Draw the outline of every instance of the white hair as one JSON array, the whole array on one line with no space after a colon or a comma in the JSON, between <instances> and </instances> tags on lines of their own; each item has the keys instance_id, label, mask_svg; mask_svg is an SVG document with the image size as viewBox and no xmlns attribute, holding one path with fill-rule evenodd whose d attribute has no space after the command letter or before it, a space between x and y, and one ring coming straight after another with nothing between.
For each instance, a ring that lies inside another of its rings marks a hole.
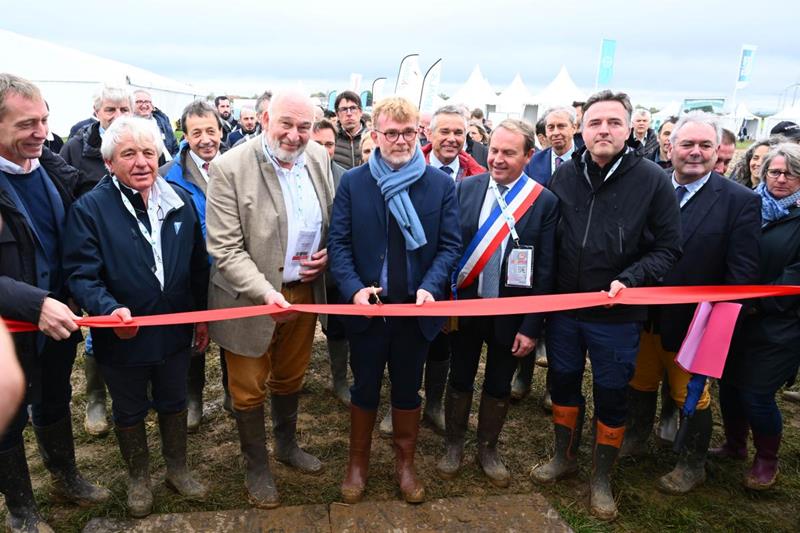
<instances>
[{"instance_id":1,"label":"white hair","mask_svg":"<svg viewBox=\"0 0 800 533\"><path fill-rule=\"evenodd\" d=\"M108 101L116 103L123 102L127 102L130 108L133 109L133 98L131 93L125 88L104 86L94 95L93 104L94 111L98 111L101 107L103 101Z\"/></svg>"},{"instance_id":2,"label":"white hair","mask_svg":"<svg viewBox=\"0 0 800 533\"><path fill-rule=\"evenodd\" d=\"M645 117L648 121L651 120L651 113L646 109L642 108L638 108L636 109L635 109L632 116L635 118L640 116Z\"/></svg>"},{"instance_id":3,"label":"white hair","mask_svg":"<svg viewBox=\"0 0 800 533\"><path fill-rule=\"evenodd\" d=\"M311 112L310 119L313 123L314 117L314 109L315 105L312 99L307 94L295 89L291 89L278 92L274 94L269 102L268 113L270 117L272 117L276 108L282 105L284 100L300 102L307 106L310 112Z\"/></svg>"},{"instance_id":4,"label":"white hair","mask_svg":"<svg viewBox=\"0 0 800 533\"><path fill-rule=\"evenodd\" d=\"M572 107L560 106L558 107L553 107L546 110L542 118L546 121L550 114L559 113L566 114L569 118L572 125L576 125L577 121L577 115L575 109Z\"/></svg>"},{"instance_id":5,"label":"white hair","mask_svg":"<svg viewBox=\"0 0 800 533\"><path fill-rule=\"evenodd\" d=\"M438 125L438 117L442 115L460 116L464 122L464 126L465 132L468 128L467 118L460 107L455 105L446 105L436 110L433 114L429 127L431 132L435 131Z\"/></svg>"},{"instance_id":6,"label":"white hair","mask_svg":"<svg viewBox=\"0 0 800 533\"><path fill-rule=\"evenodd\" d=\"M157 134L157 127L150 121L146 119L134 116L120 116L113 122L105 132L102 139L101 150L101 154L104 160L110 161L115 151L117 146L126 135L130 135L134 141L140 144L144 142L151 142L155 145L157 153L160 155L164 150L164 145L160 134Z\"/></svg>"},{"instance_id":7,"label":"white hair","mask_svg":"<svg viewBox=\"0 0 800 533\"><path fill-rule=\"evenodd\" d=\"M722 136L722 128L717 116L703 111L696 110L683 115L679 119L676 123L670 136L670 142L674 147L677 141L678 135L681 129L688 124L694 123L699 124L704 124L712 127L715 132L715 138L717 147L721 144Z\"/></svg>"}]
</instances>

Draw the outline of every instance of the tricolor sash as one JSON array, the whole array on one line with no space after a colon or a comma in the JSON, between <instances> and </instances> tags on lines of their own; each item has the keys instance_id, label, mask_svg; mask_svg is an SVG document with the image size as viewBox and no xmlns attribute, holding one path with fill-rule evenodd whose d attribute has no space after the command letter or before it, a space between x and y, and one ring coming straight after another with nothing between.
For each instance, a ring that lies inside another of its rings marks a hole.
<instances>
[{"instance_id":1,"label":"tricolor sash","mask_svg":"<svg viewBox=\"0 0 800 533\"><path fill-rule=\"evenodd\" d=\"M457 289L469 286L476 280L492 255L508 235L511 229L500 205L496 205L486 220L480 227L467 248L459 263L454 275L453 286L454 297ZM519 179L512 189L507 192L504 198L507 207L506 214L512 216L515 225L534 203L544 188L539 183L523 174L523 179Z\"/></svg>"}]
</instances>

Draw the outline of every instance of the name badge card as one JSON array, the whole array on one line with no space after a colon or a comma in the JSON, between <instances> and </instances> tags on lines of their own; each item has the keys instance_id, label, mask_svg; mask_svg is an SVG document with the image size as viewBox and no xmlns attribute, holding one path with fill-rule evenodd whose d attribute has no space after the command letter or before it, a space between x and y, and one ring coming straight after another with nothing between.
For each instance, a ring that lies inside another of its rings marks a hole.
<instances>
[{"instance_id":1,"label":"name badge card","mask_svg":"<svg viewBox=\"0 0 800 533\"><path fill-rule=\"evenodd\" d=\"M506 287L532 288L533 264L533 255L534 249L530 246L517 246L512 249L508 256L506 273L507 271Z\"/></svg>"}]
</instances>

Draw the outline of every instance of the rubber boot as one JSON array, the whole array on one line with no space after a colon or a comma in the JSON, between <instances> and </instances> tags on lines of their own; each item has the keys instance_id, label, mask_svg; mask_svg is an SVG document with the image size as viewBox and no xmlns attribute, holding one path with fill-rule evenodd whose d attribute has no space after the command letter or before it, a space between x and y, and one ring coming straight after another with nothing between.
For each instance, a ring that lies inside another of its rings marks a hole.
<instances>
[{"instance_id":1,"label":"rubber boot","mask_svg":"<svg viewBox=\"0 0 800 533\"><path fill-rule=\"evenodd\" d=\"M100 373L95 357L86 354L84 368L86 383L86 412L84 422L85 431L90 435L95 436L102 436L106 434L110 431L110 426L107 418L106 403L106 390L105 383Z\"/></svg>"},{"instance_id":2,"label":"rubber boot","mask_svg":"<svg viewBox=\"0 0 800 533\"><path fill-rule=\"evenodd\" d=\"M296 434L299 393L287 395L271 395L271 411L273 430L275 441L275 458L279 461L295 468L305 473L319 473L322 469L322 464L317 458L301 449L298 445L296 439Z\"/></svg>"},{"instance_id":3,"label":"rubber boot","mask_svg":"<svg viewBox=\"0 0 800 533\"><path fill-rule=\"evenodd\" d=\"M445 435L445 415L443 403L443 397L449 369L450 359L442 361L427 360L425 367L424 381L425 397L425 404L422 418L424 423L433 429L436 434Z\"/></svg>"},{"instance_id":4,"label":"rubber boot","mask_svg":"<svg viewBox=\"0 0 800 533\"><path fill-rule=\"evenodd\" d=\"M665 371L660 387L661 407L658 425L656 429L656 435L662 445L671 446L677 433L680 419L680 413L671 395L668 375Z\"/></svg>"},{"instance_id":5,"label":"rubber boot","mask_svg":"<svg viewBox=\"0 0 800 533\"><path fill-rule=\"evenodd\" d=\"M255 409L246 411L234 410L238 430L241 449L245 464L245 485L248 495L248 501L257 508L264 509L271 509L280 506L278 492L269 466L266 442L266 433L263 404Z\"/></svg>"},{"instance_id":6,"label":"rubber boot","mask_svg":"<svg viewBox=\"0 0 800 533\"><path fill-rule=\"evenodd\" d=\"M377 410L365 410L350 404L350 438L349 459L344 481L341 486L341 494L344 502L350 504L358 503L362 498L365 490L368 475L368 470L373 430L377 414Z\"/></svg>"},{"instance_id":7,"label":"rubber boot","mask_svg":"<svg viewBox=\"0 0 800 533\"><path fill-rule=\"evenodd\" d=\"M381 421L379 425L379 432L382 437L391 438L393 433L392 412L391 406Z\"/></svg>"},{"instance_id":8,"label":"rubber boot","mask_svg":"<svg viewBox=\"0 0 800 533\"><path fill-rule=\"evenodd\" d=\"M20 442L16 447L0 452L0 491L5 497L7 512L5 523L7 529L14 533L53 533L53 529L46 523L40 514L34 498L23 442Z\"/></svg>"},{"instance_id":9,"label":"rubber boot","mask_svg":"<svg viewBox=\"0 0 800 533\"><path fill-rule=\"evenodd\" d=\"M624 438L625 427L612 428L597 420L595 430L595 440L593 454L593 460L591 480L591 514L601 520L610 521L619 516L611 487L611 473Z\"/></svg>"},{"instance_id":10,"label":"rubber boot","mask_svg":"<svg viewBox=\"0 0 800 533\"><path fill-rule=\"evenodd\" d=\"M547 353L545 339L543 337L538 340L534 353L536 366L544 368L548 367Z\"/></svg>"},{"instance_id":11,"label":"rubber boot","mask_svg":"<svg viewBox=\"0 0 800 533\"><path fill-rule=\"evenodd\" d=\"M647 442L653 429L658 397L658 391L641 391L629 386L628 391L628 409L624 439L619 455L621 458L644 455L647 451Z\"/></svg>"},{"instance_id":12,"label":"rubber boot","mask_svg":"<svg viewBox=\"0 0 800 533\"><path fill-rule=\"evenodd\" d=\"M411 410L404 410L392 407L393 443L396 459L396 475L399 486L404 499L407 503L420 503L424 501L425 495L425 490L422 482L418 479L414 465L414 459L419 428L421 407Z\"/></svg>"},{"instance_id":13,"label":"rubber boot","mask_svg":"<svg viewBox=\"0 0 800 533\"><path fill-rule=\"evenodd\" d=\"M760 491L769 489L775 484L779 470L778 461L778 451L781 440L781 434L773 435L763 435L753 432L753 438L756 451L753 463L751 467L745 476L744 481L744 486L749 489Z\"/></svg>"},{"instance_id":14,"label":"rubber boot","mask_svg":"<svg viewBox=\"0 0 800 533\"><path fill-rule=\"evenodd\" d=\"M508 487L510 483L510 475L501 458L497 448L499 437L505 422L509 406L509 398L497 399L484 392L481 397L477 433L477 460L483 471L493 485L503 488Z\"/></svg>"},{"instance_id":15,"label":"rubber boot","mask_svg":"<svg viewBox=\"0 0 800 533\"><path fill-rule=\"evenodd\" d=\"M543 397L542 402L542 407L545 412L552 414L553 410L553 404L550 389L550 375L548 371L546 374L545 388Z\"/></svg>"},{"instance_id":16,"label":"rubber boot","mask_svg":"<svg viewBox=\"0 0 800 533\"><path fill-rule=\"evenodd\" d=\"M704 482L706 477L705 464L712 431L712 416L710 408L695 411L694 415L682 421L689 424L684 447L679 456L678 462L672 471L659 479L658 484L658 489L665 493L672 494L684 494Z\"/></svg>"},{"instance_id":17,"label":"rubber boot","mask_svg":"<svg viewBox=\"0 0 800 533\"><path fill-rule=\"evenodd\" d=\"M144 420L136 425L126 428L117 427L115 431L122 456L128 468L127 506L129 514L136 518L143 518L152 512L153 498L151 488L149 468L149 454Z\"/></svg>"},{"instance_id":18,"label":"rubber boot","mask_svg":"<svg viewBox=\"0 0 800 533\"><path fill-rule=\"evenodd\" d=\"M455 478L463 460L465 437L467 431L473 395L472 391L468 392L460 392L448 385L445 403L445 423L446 427L445 440L446 448L445 453L438 462L436 468L440 476L445 479L451 479Z\"/></svg>"},{"instance_id":19,"label":"rubber boot","mask_svg":"<svg viewBox=\"0 0 800 533\"><path fill-rule=\"evenodd\" d=\"M193 433L197 432L202 421L203 409L203 392L205 384L205 367L206 357L205 353L199 354L193 352L190 362L187 383L187 428L188 432Z\"/></svg>"},{"instance_id":20,"label":"rubber boot","mask_svg":"<svg viewBox=\"0 0 800 533\"><path fill-rule=\"evenodd\" d=\"M347 370L349 354L349 346L346 339L334 339L328 338L327 342L329 354L332 380L332 390L337 399L345 405L349 407L351 399L347 377Z\"/></svg>"},{"instance_id":21,"label":"rubber boot","mask_svg":"<svg viewBox=\"0 0 800 533\"><path fill-rule=\"evenodd\" d=\"M42 460L51 475L54 492L60 498L81 506L87 506L104 502L110 499L112 493L107 489L89 483L77 469L71 418L68 414L64 419L47 426L41 427L33 426Z\"/></svg>"},{"instance_id":22,"label":"rubber boot","mask_svg":"<svg viewBox=\"0 0 800 533\"><path fill-rule=\"evenodd\" d=\"M188 414L186 410L177 413L168 414L158 413L158 419L162 445L162 454L164 458L166 469L165 484L183 496L191 498L202 499L207 495L207 489L203 484L196 480L187 467L187 422Z\"/></svg>"},{"instance_id":23,"label":"rubber boot","mask_svg":"<svg viewBox=\"0 0 800 533\"><path fill-rule=\"evenodd\" d=\"M534 369L536 354L532 353L520 359L518 363L517 369L512 380L511 395L511 399L517 402L525 398L530 392Z\"/></svg>"},{"instance_id":24,"label":"rubber boot","mask_svg":"<svg viewBox=\"0 0 800 533\"><path fill-rule=\"evenodd\" d=\"M584 406L561 406L553 403L553 416L555 440L554 449L554 454L551 460L546 463L535 468L531 473L532 480L542 484L554 483L559 480L574 474L578 472L577 455L580 444L585 410Z\"/></svg>"},{"instance_id":25,"label":"rubber boot","mask_svg":"<svg viewBox=\"0 0 800 533\"><path fill-rule=\"evenodd\" d=\"M727 415L723 411L723 419L725 438L725 442L720 446L715 448L711 448L708 453L713 457L742 461L746 460L748 452L747 447L747 439L750 428L747 419L743 417L731 414Z\"/></svg>"}]
</instances>

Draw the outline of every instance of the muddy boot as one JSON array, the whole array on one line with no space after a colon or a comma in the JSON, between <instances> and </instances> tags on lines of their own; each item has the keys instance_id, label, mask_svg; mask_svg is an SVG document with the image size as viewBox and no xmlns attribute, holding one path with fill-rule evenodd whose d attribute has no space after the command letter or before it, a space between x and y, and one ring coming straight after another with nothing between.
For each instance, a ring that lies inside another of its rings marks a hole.
<instances>
[{"instance_id":1,"label":"muddy boot","mask_svg":"<svg viewBox=\"0 0 800 533\"><path fill-rule=\"evenodd\" d=\"M106 390L105 383L100 373L95 357L86 353L84 368L86 383L86 412L84 422L85 429L88 434L94 436L101 436L106 434L110 431L110 426L107 419L106 404Z\"/></svg>"},{"instance_id":2,"label":"muddy boot","mask_svg":"<svg viewBox=\"0 0 800 533\"><path fill-rule=\"evenodd\" d=\"M531 473L532 480L543 484L554 483L559 480L574 474L578 472L577 455L580 444L584 415L584 406L561 406L553 403L553 417L555 438L554 455L550 461L535 468Z\"/></svg>"},{"instance_id":3,"label":"muddy boot","mask_svg":"<svg viewBox=\"0 0 800 533\"><path fill-rule=\"evenodd\" d=\"M425 403L422 420L438 434L445 435L445 415L443 403L443 396L447 379L450 359L442 361L427 361L425 367L424 381L425 397Z\"/></svg>"},{"instance_id":4,"label":"muddy boot","mask_svg":"<svg viewBox=\"0 0 800 533\"><path fill-rule=\"evenodd\" d=\"M141 518L150 514L152 510L153 500L150 481L149 464L149 456L144 420L137 425L126 428L117 427L115 430L121 453L128 469L127 506L130 515L135 518Z\"/></svg>"},{"instance_id":5,"label":"muddy boot","mask_svg":"<svg viewBox=\"0 0 800 533\"><path fill-rule=\"evenodd\" d=\"M166 469L165 484L183 496L198 499L204 498L207 493L207 488L193 477L187 466L187 420L188 414L186 410L177 413L170 414L158 413L158 419L162 445L162 454L164 458Z\"/></svg>"},{"instance_id":6,"label":"muddy boot","mask_svg":"<svg viewBox=\"0 0 800 533\"><path fill-rule=\"evenodd\" d=\"M436 466L437 471L443 479L455 479L463 459L465 437L468 427L469 417L472 401L472 392L459 392L448 385L445 404L445 424L446 428L445 439L446 448L444 456L439 460Z\"/></svg>"},{"instance_id":7,"label":"muddy boot","mask_svg":"<svg viewBox=\"0 0 800 533\"><path fill-rule=\"evenodd\" d=\"M392 411L391 406L381 421L379 425L379 434L383 437L391 438L393 433Z\"/></svg>"},{"instance_id":8,"label":"muddy boot","mask_svg":"<svg viewBox=\"0 0 800 533\"><path fill-rule=\"evenodd\" d=\"M493 485L503 488L508 487L510 483L510 475L501 458L497 448L500 433L504 425L509 406L508 398L502 399L496 399L484 392L481 397L477 434L477 460L483 471Z\"/></svg>"},{"instance_id":9,"label":"muddy boot","mask_svg":"<svg viewBox=\"0 0 800 533\"><path fill-rule=\"evenodd\" d=\"M726 416L723 411L723 420L725 437L725 441L721 446L709 449L708 454L713 457L742 461L747 460L747 439L749 432L749 424L747 420L741 416L731 415Z\"/></svg>"},{"instance_id":10,"label":"muddy boot","mask_svg":"<svg viewBox=\"0 0 800 533\"><path fill-rule=\"evenodd\" d=\"M0 452L0 491L5 497L7 512L5 523L7 529L13 533L53 533L52 529L44 520L40 514L34 498L23 442L8 450Z\"/></svg>"},{"instance_id":11,"label":"muddy boot","mask_svg":"<svg viewBox=\"0 0 800 533\"><path fill-rule=\"evenodd\" d=\"M349 352L349 347L347 339L334 339L328 338L327 342L329 354L332 379L332 390L337 399L345 405L349 407L351 399L349 387L347 379L347 371Z\"/></svg>"},{"instance_id":12,"label":"muddy boot","mask_svg":"<svg viewBox=\"0 0 800 533\"><path fill-rule=\"evenodd\" d=\"M365 410L351 404L350 409L350 439L349 458L345 478L341 486L341 494L344 502L350 504L358 503L363 496L368 476L368 469L372 438L372 434L377 414L377 410Z\"/></svg>"},{"instance_id":13,"label":"muddy boot","mask_svg":"<svg viewBox=\"0 0 800 533\"><path fill-rule=\"evenodd\" d=\"M628 386L628 410L624 440L619 453L619 458L639 456L647 453L647 444L650 434L653 430L658 395L658 391L641 391Z\"/></svg>"},{"instance_id":14,"label":"muddy boot","mask_svg":"<svg viewBox=\"0 0 800 533\"><path fill-rule=\"evenodd\" d=\"M87 506L104 502L111 498L110 490L91 484L79 472L76 465L74 444L71 419L69 415L61 420L48 426L40 427L34 426L34 430L43 462L50 473L53 484L54 493L59 497L80 506Z\"/></svg>"},{"instance_id":15,"label":"muddy boot","mask_svg":"<svg viewBox=\"0 0 800 533\"><path fill-rule=\"evenodd\" d=\"M317 458L301 449L298 445L296 439L297 414L298 410L299 394L295 393L288 395L271 395L271 411L273 430L275 441L275 458L279 461L295 468L305 473L319 473L322 469L322 464Z\"/></svg>"},{"instance_id":16,"label":"muddy boot","mask_svg":"<svg viewBox=\"0 0 800 533\"><path fill-rule=\"evenodd\" d=\"M661 407L658 425L655 432L662 445L671 446L677 433L680 419L680 413L671 395L668 375L665 373L662 380L660 389Z\"/></svg>"},{"instance_id":17,"label":"muddy boot","mask_svg":"<svg viewBox=\"0 0 800 533\"><path fill-rule=\"evenodd\" d=\"M744 481L744 486L749 489L760 491L769 489L775 484L779 470L778 461L778 451L781 440L781 434L775 435L761 435L754 432L753 437L756 452L753 463L751 467L745 476Z\"/></svg>"},{"instance_id":18,"label":"muddy boot","mask_svg":"<svg viewBox=\"0 0 800 533\"><path fill-rule=\"evenodd\" d=\"M682 421L689 424L684 447L680 454L677 464L673 470L659 479L657 486L660 491L670 494L684 494L704 482L706 477L705 464L712 431L712 417L710 408L695 411L694 415Z\"/></svg>"},{"instance_id":19,"label":"muddy boot","mask_svg":"<svg viewBox=\"0 0 800 533\"><path fill-rule=\"evenodd\" d=\"M425 495L425 490L422 482L418 479L414 465L414 460L420 420L420 408L409 410L403 410L392 407L393 435L393 445L396 457L396 475L399 486L404 499L407 503L420 503L424 501Z\"/></svg>"},{"instance_id":20,"label":"muddy boot","mask_svg":"<svg viewBox=\"0 0 800 533\"><path fill-rule=\"evenodd\" d=\"M535 362L535 352L519 360L517 369L512 380L511 399L515 401L520 401L526 397L530 392Z\"/></svg>"},{"instance_id":21,"label":"muddy boot","mask_svg":"<svg viewBox=\"0 0 800 533\"><path fill-rule=\"evenodd\" d=\"M613 428L605 425L598 420L596 424L595 433L596 437L594 446L591 482L591 515L605 521L611 521L617 517L618 513L610 483L612 470L622 444L625 432L625 427Z\"/></svg>"},{"instance_id":22,"label":"muddy boot","mask_svg":"<svg viewBox=\"0 0 800 533\"><path fill-rule=\"evenodd\" d=\"M548 367L547 353L545 339L543 337L538 340L534 353L536 367L537 366L544 368Z\"/></svg>"},{"instance_id":23,"label":"muddy boot","mask_svg":"<svg viewBox=\"0 0 800 533\"><path fill-rule=\"evenodd\" d=\"M550 390L550 376L547 372L544 393L542 401L542 407L545 412L552 414L553 410L553 404L551 395Z\"/></svg>"},{"instance_id":24,"label":"muddy boot","mask_svg":"<svg viewBox=\"0 0 800 533\"><path fill-rule=\"evenodd\" d=\"M264 509L271 509L280 506L278 493L272 474L269 467L263 405L255 409L246 411L235 410L235 417L237 424L241 449L246 468L245 485L248 495L248 501L257 508Z\"/></svg>"},{"instance_id":25,"label":"muddy boot","mask_svg":"<svg viewBox=\"0 0 800 533\"><path fill-rule=\"evenodd\" d=\"M187 428L188 432L193 433L197 432L202 421L203 409L203 392L205 384L205 353L199 354L193 353L190 361L187 384Z\"/></svg>"}]
</instances>

